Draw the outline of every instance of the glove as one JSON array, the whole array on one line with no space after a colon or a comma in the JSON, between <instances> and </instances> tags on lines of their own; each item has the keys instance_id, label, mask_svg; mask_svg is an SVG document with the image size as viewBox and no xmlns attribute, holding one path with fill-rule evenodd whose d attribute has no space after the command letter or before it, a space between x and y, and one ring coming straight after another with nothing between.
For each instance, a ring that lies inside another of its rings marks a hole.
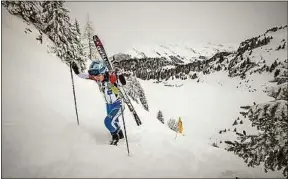
<instances>
[{"instance_id":1,"label":"glove","mask_svg":"<svg viewBox=\"0 0 288 179\"><path fill-rule=\"evenodd\" d=\"M80 74L79 73L79 69L77 65L73 60L71 63L71 67L76 75Z\"/></svg>"},{"instance_id":2,"label":"glove","mask_svg":"<svg viewBox=\"0 0 288 179\"><path fill-rule=\"evenodd\" d=\"M109 76L109 79L112 84L116 83L117 79L117 78L115 73L111 73Z\"/></svg>"},{"instance_id":3,"label":"glove","mask_svg":"<svg viewBox=\"0 0 288 179\"><path fill-rule=\"evenodd\" d=\"M126 81L124 75L120 74L118 77L118 78L122 85L126 85Z\"/></svg>"}]
</instances>

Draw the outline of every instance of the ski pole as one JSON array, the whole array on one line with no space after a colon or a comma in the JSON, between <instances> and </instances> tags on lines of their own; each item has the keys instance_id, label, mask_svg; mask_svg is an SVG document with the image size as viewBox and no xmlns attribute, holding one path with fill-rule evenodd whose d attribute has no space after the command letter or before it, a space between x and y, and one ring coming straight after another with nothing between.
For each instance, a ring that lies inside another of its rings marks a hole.
<instances>
[{"instance_id":1,"label":"ski pole","mask_svg":"<svg viewBox=\"0 0 288 179\"><path fill-rule=\"evenodd\" d=\"M127 105L129 109L132 113L134 117L135 121L136 119L136 123L139 127L142 123L140 119L133 106L132 105L132 104L130 100L123 87L122 86L118 88L122 96L125 101L124 101Z\"/></svg>"},{"instance_id":2,"label":"ski pole","mask_svg":"<svg viewBox=\"0 0 288 179\"><path fill-rule=\"evenodd\" d=\"M125 136L127 149L128 155L129 157L130 155L129 148L128 139L127 135L125 122L124 117L123 111L123 107L121 105L121 110L123 123Z\"/></svg>"},{"instance_id":3,"label":"ski pole","mask_svg":"<svg viewBox=\"0 0 288 179\"><path fill-rule=\"evenodd\" d=\"M79 121L77 107L76 97L75 93L74 82L72 71L72 66L71 68L72 65L70 61L70 69L72 84L74 98L75 108L77 120L78 125L79 125Z\"/></svg>"}]
</instances>

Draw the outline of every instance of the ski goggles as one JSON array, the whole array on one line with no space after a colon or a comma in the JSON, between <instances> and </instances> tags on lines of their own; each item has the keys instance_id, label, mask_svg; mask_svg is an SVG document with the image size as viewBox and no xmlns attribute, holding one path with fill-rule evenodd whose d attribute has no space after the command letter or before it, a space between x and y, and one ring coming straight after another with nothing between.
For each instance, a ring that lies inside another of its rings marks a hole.
<instances>
[{"instance_id":1,"label":"ski goggles","mask_svg":"<svg viewBox=\"0 0 288 179\"><path fill-rule=\"evenodd\" d=\"M96 75L102 74L100 70L96 69L89 69L88 71L89 75L98 76Z\"/></svg>"}]
</instances>

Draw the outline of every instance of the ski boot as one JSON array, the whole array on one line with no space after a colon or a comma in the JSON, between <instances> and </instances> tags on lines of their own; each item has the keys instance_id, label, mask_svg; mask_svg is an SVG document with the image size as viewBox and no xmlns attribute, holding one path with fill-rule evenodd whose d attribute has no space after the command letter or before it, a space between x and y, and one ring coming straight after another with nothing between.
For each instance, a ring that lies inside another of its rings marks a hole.
<instances>
[{"instance_id":1,"label":"ski boot","mask_svg":"<svg viewBox=\"0 0 288 179\"><path fill-rule=\"evenodd\" d=\"M120 129L118 133L119 137L119 139L123 139L124 137L123 131Z\"/></svg>"},{"instance_id":2,"label":"ski boot","mask_svg":"<svg viewBox=\"0 0 288 179\"><path fill-rule=\"evenodd\" d=\"M119 141L119 136L117 132L111 134L112 136L112 140L110 141L110 145L117 145Z\"/></svg>"},{"instance_id":3,"label":"ski boot","mask_svg":"<svg viewBox=\"0 0 288 179\"><path fill-rule=\"evenodd\" d=\"M111 133L112 137L112 140L110 141L110 145L117 145L119 141L119 139L123 139L124 137L123 131L120 129L118 130L114 133Z\"/></svg>"}]
</instances>

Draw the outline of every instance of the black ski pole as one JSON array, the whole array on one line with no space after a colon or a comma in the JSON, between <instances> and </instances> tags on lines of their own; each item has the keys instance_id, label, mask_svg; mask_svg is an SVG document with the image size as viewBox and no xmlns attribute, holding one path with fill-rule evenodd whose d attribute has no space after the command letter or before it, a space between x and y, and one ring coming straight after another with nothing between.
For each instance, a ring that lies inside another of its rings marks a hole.
<instances>
[{"instance_id":1,"label":"black ski pole","mask_svg":"<svg viewBox=\"0 0 288 179\"><path fill-rule=\"evenodd\" d=\"M72 84L73 91L75 106L75 108L77 120L78 125L79 125L79 121L77 107L76 97L75 93L74 82L72 71L72 66L71 68L72 65L70 61L70 69Z\"/></svg>"},{"instance_id":2,"label":"black ski pole","mask_svg":"<svg viewBox=\"0 0 288 179\"><path fill-rule=\"evenodd\" d=\"M125 122L124 118L123 109L121 105L121 110L123 123L125 136L127 148L128 156L130 155L129 148L128 139L127 135Z\"/></svg>"}]
</instances>

